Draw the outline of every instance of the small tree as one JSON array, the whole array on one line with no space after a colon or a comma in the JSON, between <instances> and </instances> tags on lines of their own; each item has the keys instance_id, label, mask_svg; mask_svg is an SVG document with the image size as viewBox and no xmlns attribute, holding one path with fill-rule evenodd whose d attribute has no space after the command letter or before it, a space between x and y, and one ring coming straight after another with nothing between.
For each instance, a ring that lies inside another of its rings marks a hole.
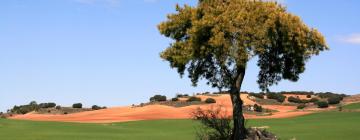
<instances>
[{"instance_id":1,"label":"small tree","mask_svg":"<svg viewBox=\"0 0 360 140\"><path fill-rule=\"evenodd\" d=\"M211 104L212 103L216 103L216 100L212 98L207 98L205 101L205 103Z\"/></svg>"},{"instance_id":2,"label":"small tree","mask_svg":"<svg viewBox=\"0 0 360 140\"><path fill-rule=\"evenodd\" d=\"M248 61L252 58L257 57L257 64L260 68L258 83L260 88L264 91L268 91L268 87L278 83L280 80L285 79L292 81L297 81L300 74L304 72L305 68L305 62L310 59L312 55L316 55L328 48L322 35L316 30L310 28L303 23L299 17L287 12L286 8L275 2L258 0L199 0L198 5L193 7L186 5L184 7L176 6L176 13L168 15L167 20L158 26L160 33L174 40L166 50L161 53L161 57L165 60L170 62L170 66L177 69L178 73L183 76L186 69L194 87L198 84L199 79L206 79L208 84L221 90L228 89L233 106L233 116L234 126L232 140L246 139L246 130L244 124L245 119L243 115L242 108L243 102L240 97L240 90L245 74Z\"/></svg>"},{"instance_id":3,"label":"small tree","mask_svg":"<svg viewBox=\"0 0 360 140\"><path fill-rule=\"evenodd\" d=\"M71 106L74 108L82 108L82 104L80 103L76 103Z\"/></svg>"},{"instance_id":4,"label":"small tree","mask_svg":"<svg viewBox=\"0 0 360 140\"><path fill-rule=\"evenodd\" d=\"M327 108L329 106L328 102L324 101L319 101L318 103L317 101L318 108Z\"/></svg>"}]
</instances>

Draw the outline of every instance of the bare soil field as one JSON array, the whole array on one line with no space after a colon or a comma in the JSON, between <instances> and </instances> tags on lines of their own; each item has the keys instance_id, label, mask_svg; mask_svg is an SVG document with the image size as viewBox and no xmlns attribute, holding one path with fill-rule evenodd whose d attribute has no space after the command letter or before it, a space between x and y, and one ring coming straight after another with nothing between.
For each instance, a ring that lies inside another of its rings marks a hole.
<instances>
[{"instance_id":1,"label":"bare soil field","mask_svg":"<svg viewBox=\"0 0 360 140\"><path fill-rule=\"evenodd\" d=\"M120 107L113 107L111 108L93 111L89 111L71 114L64 115L56 114L38 114L30 113L23 115L17 115L10 118L11 119L31 120L42 121L50 121L73 122L99 123L122 122L130 121L147 120L172 119L187 119L191 118L191 112L192 112L199 107L205 109L209 108L213 106L220 105L224 107L227 111L230 116L232 112L232 106L229 95L212 96L200 95L196 97L199 97L203 100L210 97L216 100L216 104L208 104L194 105L182 107L174 107L163 105L149 105L141 107L134 107L130 106ZM245 117L249 119L272 118L285 118L299 116L309 114L314 111L305 111L297 110L295 106L273 105L264 105L262 107L273 110L277 111L269 115L264 115L262 116L250 114L245 114ZM254 105L255 102L247 98L248 94L242 94L241 97L244 102L244 105Z\"/></svg>"}]
</instances>

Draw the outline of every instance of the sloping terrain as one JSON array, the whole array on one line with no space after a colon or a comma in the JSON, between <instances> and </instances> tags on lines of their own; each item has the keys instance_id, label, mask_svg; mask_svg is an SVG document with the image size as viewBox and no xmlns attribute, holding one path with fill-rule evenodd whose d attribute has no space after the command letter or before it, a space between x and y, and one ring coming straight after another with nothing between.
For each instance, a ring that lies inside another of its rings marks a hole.
<instances>
[{"instance_id":1,"label":"sloping terrain","mask_svg":"<svg viewBox=\"0 0 360 140\"><path fill-rule=\"evenodd\" d=\"M10 118L13 119L36 120L39 121L51 121L74 122L83 122L98 123L121 122L129 121L146 120L171 119L187 119L191 117L190 115L195 109L199 107L204 109L209 108L215 105L220 105L224 107L227 111L230 116L232 112L232 107L229 95L220 95L218 96L212 96L210 97L216 99L216 104L211 104L195 105L183 107L174 107L162 105L149 105L142 107L115 107L106 109L63 115L41 114L37 114L31 113L23 115L17 115ZM278 111L269 116L260 116L245 114L245 118L281 118L292 117L312 113L307 111L297 111L295 106L269 105L265 105L262 107ZM255 104L255 102L247 98L248 94L242 94L241 97L245 105L251 105ZM203 100L211 96L204 95L199 96Z\"/></svg>"}]
</instances>

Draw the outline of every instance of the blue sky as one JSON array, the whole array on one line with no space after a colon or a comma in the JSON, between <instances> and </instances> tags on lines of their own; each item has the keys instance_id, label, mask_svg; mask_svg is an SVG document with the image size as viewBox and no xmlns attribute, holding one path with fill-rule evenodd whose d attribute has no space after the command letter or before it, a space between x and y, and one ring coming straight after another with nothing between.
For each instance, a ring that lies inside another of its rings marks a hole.
<instances>
[{"instance_id":1,"label":"blue sky","mask_svg":"<svg viewBox=\"0 0 360 140\"><path fill-rule=\"evenodd\" d=\"M126 105L135 103L146 102L151 95L158 94L173 96L177 93L190 93L209 91L217 91L208 87L204 83L200 83L198 87L192 87L188 78L180 79L176 71L170 68L168 63L159 59L159 53L168 46L171 41L158 33L156 25L166 19L166 14L174 12L175 3L195 5L197 0L52 0L1 0L0 5L0 111L4 111L16 104L26 104L33 100L40 102L55 102L66 106L76 102L81 102L88 106L95 104L110 106ZM330 91L351 94L360 93L360 55L357 54L360 50L360 1L356 0L341 1L337 0L283 0L289 11L301 17L309 26L317 28L326 38L331 50L314 57L308 62L306 71L296 83L284 81L270 89L273 91L305 90L310 91ZM243 90L250 91L259 91L256 81L258 68L252 60L248 66L247 73L243 86Z\"/></svg>"}]
</instances>

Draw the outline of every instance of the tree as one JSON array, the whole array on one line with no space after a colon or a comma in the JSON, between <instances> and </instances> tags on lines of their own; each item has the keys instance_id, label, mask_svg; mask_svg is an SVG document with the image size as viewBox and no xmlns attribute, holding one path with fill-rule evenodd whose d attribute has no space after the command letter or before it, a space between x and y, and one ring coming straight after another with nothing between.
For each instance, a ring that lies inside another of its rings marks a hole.
<instances>
[{"instance_id":1,"label":"tree","mask_svg":"<svg viewBox=\"0 0 360 140\"><path fill-rule=\"evenodd\" d=\"M160 55L164 60L169 61L172 68L176 68L181 77L185 74L185 69L188 73L188 76L191 80L194 87L201 78L207 80L207 84L220 90L225 89L229 91L233 107L233 116L234 126L232 139L237 140L246 138L246 130L244 126L244 119L242 111L242 106L243 102L240 98L240 93L241 87L245 74L248 61L253 58L257 59L257 64L260 69L257 81L261 90L268 91L268 87L278 83L280 80L285 79L296 82L299 78L299 74L303 73L305 69L305 63L311 56L319 54L322 51L328 49L323 36L315 29L310 28L302 22L299 17L287 12L285 7L275 2L256 0L200 0L196 6L176 6L176 12L167 16L167 20L159 24L158 28L161 34L174 40L167 49L163 51Z\"/></svg>"}]
</instances>

